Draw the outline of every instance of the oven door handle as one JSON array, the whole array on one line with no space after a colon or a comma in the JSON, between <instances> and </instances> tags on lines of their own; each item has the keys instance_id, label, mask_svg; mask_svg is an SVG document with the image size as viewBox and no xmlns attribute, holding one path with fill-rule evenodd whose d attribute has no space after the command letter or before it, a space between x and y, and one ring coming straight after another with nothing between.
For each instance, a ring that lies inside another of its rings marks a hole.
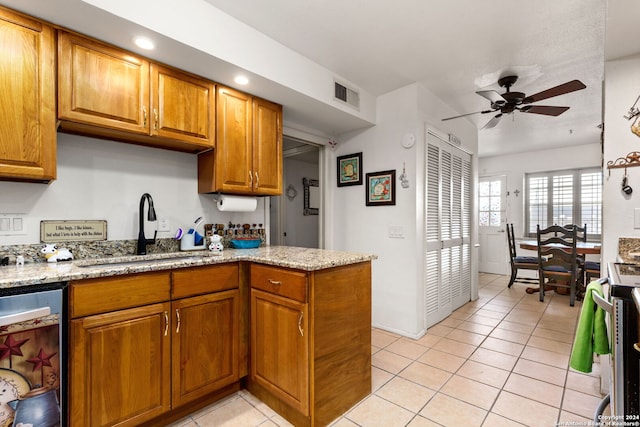
<instances>
[{"instance_id":1,"label":"oven door handle","mask_svg":"<svg viewBox=\"0 0 640 427\"><path fill-rule=\"evenodd\" d=\"M636 306L637 309L640 313L640 289L638 288L634 288L632 291L632 297Z\"/></svg>"},{"instance_id":2,"label":"oven door handle","mask_svg":"<svg viewBox=\"0 0 640 427\"><path fill-rule=\"evenodd\" d=\"M42 307L35 309L14 313L4 315L0 315L0 326L3 326L36 319L42 317L50 315L51 311L50 307Z\"/></svg>"},{"instance_id":3,"label":"oven door handle","mask_svg":"<svg viewBox=\"0 0 640 427\"><path fill-rule=\"evenodd\" d=\"M591 295L595 303L606 312L612 315L613 305L598 294L592 291Z\"/></svg>"}]
</instances>

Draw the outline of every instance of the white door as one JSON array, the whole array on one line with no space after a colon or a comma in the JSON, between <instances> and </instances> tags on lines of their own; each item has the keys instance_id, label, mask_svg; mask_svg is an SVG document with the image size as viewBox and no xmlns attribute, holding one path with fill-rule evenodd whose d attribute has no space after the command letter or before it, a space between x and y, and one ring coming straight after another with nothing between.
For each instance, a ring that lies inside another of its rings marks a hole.
<instances>
[{"instance_id":1,"label":"white door","mask_svg":"<svg viewBox=\"0 0 640 427\"><path fill-rule=\"evenodd\" d=\"M509 273L508 246L506 231L506 175L488 176L479 178L478 196L479 222L479 272L505 275Z\"/></svg>"},{"instance_id":2,"label":"white door","mask_svg":"<svg viewBox=\"0 0 640 427\"><path fill-rule=\"evenodd\" d=\"M471 222L472 180L471 155L429 133L427 137L425 191L426 211L425 226L425 265L424 269L425 305L425 322L428 327L447 317L452 311L460 307L470 300L471 292Z\"/></svg>"}]
</instances>

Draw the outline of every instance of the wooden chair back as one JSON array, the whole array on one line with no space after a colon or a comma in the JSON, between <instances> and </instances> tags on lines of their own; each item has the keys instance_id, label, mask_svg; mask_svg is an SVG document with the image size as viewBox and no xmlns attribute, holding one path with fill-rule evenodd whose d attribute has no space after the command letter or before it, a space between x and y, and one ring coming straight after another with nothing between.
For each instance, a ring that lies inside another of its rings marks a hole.
<instances>
[{"instance_id":1,"label":"wooden chair back","mask_svg":"<svg viewBox=\"0 0 640 427\"><path fill-rule=\"evenodd\" d=\"M563 226L566 228L574 227L576 229L577 233L577 237L578 241L588 242L587 241L587 225L586 223L581 227L575 224L570 224Z\"/></svg>"},{"instance_id":2,"label":"wooden chair back","mask_svg":"<svg viewBox=\"0 0 640 427\"><path fill-rule=\"evenodd\" d=\"M553 283L555 287L564 287L570 289L570 306L574 305L577 287L577 282L579 278L579 270L580 260L577 254L577 226L566 227L555 225L542 229L537 225L537 239L539 266L540 292L540 300L544 301L544 288L549 282Z\"/></svg>"}]
</instances>

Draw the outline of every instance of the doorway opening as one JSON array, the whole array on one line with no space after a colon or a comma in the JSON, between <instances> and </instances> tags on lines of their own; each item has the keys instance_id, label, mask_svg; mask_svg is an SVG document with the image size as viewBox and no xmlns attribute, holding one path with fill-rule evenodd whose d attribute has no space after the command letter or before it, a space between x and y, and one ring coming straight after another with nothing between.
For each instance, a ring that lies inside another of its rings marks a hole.
<instances>
[{"instance_id":1,"label":"doorway opening","mask_svg":"<svg viewBox=\"0 0 640 427\"><path fill-rule=\"evenodd\" d=\"M323 216L321 158L323 146L283 135L283 194L279 196L271 196L270 201L270 244L275 245L282 245L312 248L323 248L321 223Z\"/></svg>"}]
</instances>

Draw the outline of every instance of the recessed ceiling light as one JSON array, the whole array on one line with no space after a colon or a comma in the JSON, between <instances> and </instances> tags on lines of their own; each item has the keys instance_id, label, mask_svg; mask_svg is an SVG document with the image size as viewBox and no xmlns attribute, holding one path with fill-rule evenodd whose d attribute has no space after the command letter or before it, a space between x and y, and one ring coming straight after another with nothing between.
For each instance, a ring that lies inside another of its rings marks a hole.
<instances>
[{"instance_id":1,"label":"recessed ceiling light","mask_svg":"<svg viewBox=\"0 0 640 427\"><path fill-rule=\"evenodd\" d=\"M236 76L234 80L235 82L236 83L240 85L246 85L249 83L249 79L246 76L242 75L238 75L240 76Z\"/></svg>"},{"instance_id":2,"label":"recessed ceiling light","mask_svg":"<svg viewBox=\"0 0 640 427\"><path fill-rule=\"evenodd\" d=\"M154 49L154 44L150 39L143 37L138 37L134 38L134 43L139 47L146 50L150 50Z\"/></svg>"}]
</instances>

